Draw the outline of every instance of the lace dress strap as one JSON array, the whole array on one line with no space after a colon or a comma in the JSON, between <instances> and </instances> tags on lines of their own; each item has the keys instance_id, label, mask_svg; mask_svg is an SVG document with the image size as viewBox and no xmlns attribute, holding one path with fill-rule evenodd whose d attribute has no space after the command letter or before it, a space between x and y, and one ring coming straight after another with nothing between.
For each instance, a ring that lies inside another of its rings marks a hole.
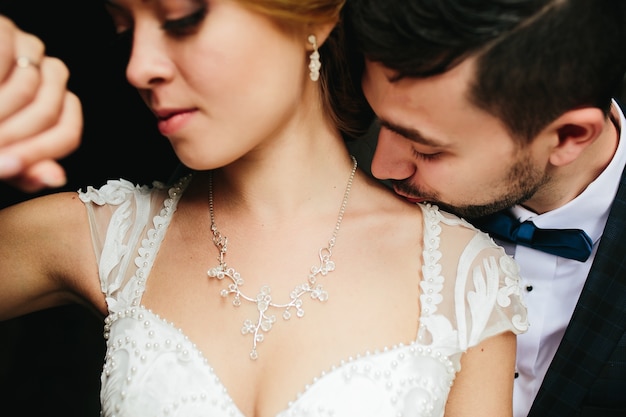
<instances>
[{"instance_id":1,"label":"lace dress strap","mask_svg":"<svg viewBox=\"0 0 626 417\"><path fill-rule=\"evenodd\" d=\"M179 200L191 177L186 176L170 187L160 182L154 182L151 187L137 185L125 180L111 180L99 189L88 187L86 191L79 191L79 198L86 204L92 235L92 240L98 263L102 290L105 295L110 313L116 313L140 304L145 287L146 281L163 238Z\"/></svg>"},{"instance_id":2,"label":"lace dress strap","mask_svg":"<svg viewBox=\"0 0 626 417\"><path fill-rule=\"evenodd\" d=\"M523 303L518 264L486 234L477 229L465 220L442 211L430 204L421 204L424 215L424 249L420 301L421 307L420 328L418 334L418 342L428 344L445 337L454 337L449 342L458 346L463 351L491 336L507 331L517 334L525 332L528 326L526 308Z\"/></svg>"}]
</instances>

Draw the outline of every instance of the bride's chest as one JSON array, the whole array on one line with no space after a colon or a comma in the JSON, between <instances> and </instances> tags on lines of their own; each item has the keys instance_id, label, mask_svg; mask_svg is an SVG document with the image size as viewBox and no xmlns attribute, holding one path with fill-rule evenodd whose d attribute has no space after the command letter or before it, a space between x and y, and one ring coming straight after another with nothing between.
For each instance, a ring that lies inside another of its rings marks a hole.
<instances>
[{"instance_id":1,"label":"bride's chest","mask_svg":"<svg viewBox=\"0 0 626 417\"><path fill-rule=\"evenodd\" d=\"M139 309L124 312L108 322L109 333L106 362L103 372L102 398L105 416L153 415L158 416L268 416L276 413L264 414L261 407L250 407L245 400L230 395L242 389L250 392L263 392L263 384L290 387L278 365L275 374L269 371L265 380L255 387L251 385L246 374L241 374L236 382L224 383L220 374L182 331L148 310ZM320 369L307 383L297 387L294 395L284 395L278 416L400 416L440 416L458 365L450 360L450 346L426 346L413 343L346 357L326 369ZM302 355L298 360L286 359L283 364L293 368L306 367L307 357ZM236 363L249 359L232 357L231 365L236 368Z\"/></svg>"}]
</instances>

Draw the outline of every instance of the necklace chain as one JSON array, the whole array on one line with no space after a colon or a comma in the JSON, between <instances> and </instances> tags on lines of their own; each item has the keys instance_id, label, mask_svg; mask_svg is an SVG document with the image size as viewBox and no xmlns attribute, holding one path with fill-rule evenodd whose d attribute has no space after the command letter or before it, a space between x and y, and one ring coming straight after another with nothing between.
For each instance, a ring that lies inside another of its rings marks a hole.
<instances>
[{"instance_id":1,"label":"necklace chain","mask_svg":"<svg viewBox=\"0 0 626 417\"><path fill-rule=\"evenodd\" d=\"M343 218L357 167L357 160L351 156L353 164L333 233L327 245L319 250L320 265L311 267L306 283L298 284L291 292L287 303L277 303L272 301L271 288L267 285L262 286L256 297L251 297L243 293L240 287L244 286L244 280L234 268L227 266L225 259L227 251L228 239L216 227L214 215L212 174L209 179L209 209L213 242L219 251L218 261L220 265L210 268L207 272L209 278L216 278L221 281L225 278L230 280L228 287L221 290L220 295L226 297L233 295L232 305L239 307L244 301L256 304L258 312L256 320L245 319L241 331L243 335L252 335L253 339L250 358L254 360L258 358L257 344L263 341L266 333L270 331L276 320L276 316L267 310L274 309L282 310L282 316L284 320L289 320L292 316L292 309L295 310L296 317L300 318L304 316L302 295L310 294L311 299L324 302L328 299L328 293L317 281L318 275L325 276L335 269L335 263L331 260L332 252Z\"/></svg>"}]
</instances>

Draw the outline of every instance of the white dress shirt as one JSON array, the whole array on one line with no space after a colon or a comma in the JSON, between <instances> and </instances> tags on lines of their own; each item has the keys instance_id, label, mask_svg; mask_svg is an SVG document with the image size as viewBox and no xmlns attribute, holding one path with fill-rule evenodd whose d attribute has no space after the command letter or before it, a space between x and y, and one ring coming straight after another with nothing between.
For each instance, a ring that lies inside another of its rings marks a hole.
<instances>
[{"instance_id":1,"label":"white dress shirt","mask_svg":"<svg viewBox=\"0 0 626 417\"><path fill-rule=\"evenodd\" d=\"M528 318L530 325L528 331L518 337L516 380L514 384L514 417L526 417L563 336L585 282L596 252L626 161L626 145L622 131L617 151L608 167L576 198L558 209L539 215L518 206L512 208L511 212L521 221L532 220L538 228L570 228L583 229L593 240L593 251L591 257L585 262L567 259L510 243L498 241L510 255L514 256L521 269L522 285L526 290L525 299L528 309ZM615 102L613 107L619 112L620 126L626 126L623 113Z\"/></svg>"}]
</instances>

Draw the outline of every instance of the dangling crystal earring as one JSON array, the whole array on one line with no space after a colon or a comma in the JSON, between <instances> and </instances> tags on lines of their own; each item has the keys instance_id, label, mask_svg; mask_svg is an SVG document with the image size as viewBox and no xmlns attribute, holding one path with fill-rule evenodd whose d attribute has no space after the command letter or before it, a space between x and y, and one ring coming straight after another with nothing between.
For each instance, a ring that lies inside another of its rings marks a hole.
<instances>
[{"instance_id":1,"label":"dangling crystal earring","mask_svg":"<svg viewBox=\"0 0 626 417\"><path fill-rule=\"evenodd\" d=\"M313 47L313 52L309 55L310 61L309 67L310 71L309 76L312 81L318 81L320 74L321 63L320 60L320 55L318 51L317 41L315 35L309 35L308 41Z\"/></svg>"}]
</instances>

